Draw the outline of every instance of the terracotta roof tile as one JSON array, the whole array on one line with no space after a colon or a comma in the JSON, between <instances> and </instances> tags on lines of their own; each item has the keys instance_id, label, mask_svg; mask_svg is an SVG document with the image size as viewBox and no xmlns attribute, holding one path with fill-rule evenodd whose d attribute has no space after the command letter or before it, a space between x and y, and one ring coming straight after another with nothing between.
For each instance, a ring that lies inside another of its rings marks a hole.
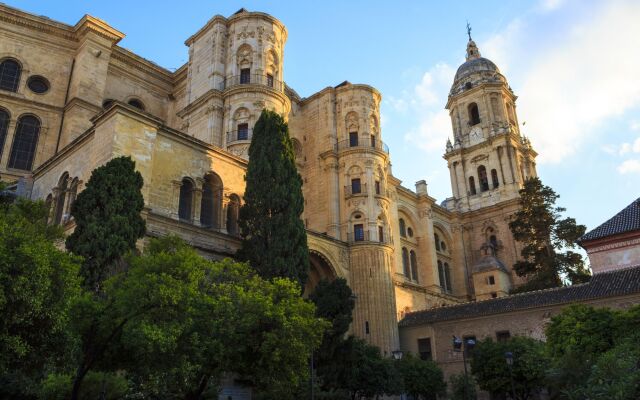
<instances>
[{"instance_id":1,"label":"terracotta roof tile","mask_svg":"<svg viewBox=\"0 0 640 400\"><path fill-rule=\"evenodd\" d=\"M627 232L638 230L640 230L640 198L638 198L625 208L610 219L581 237L580 242L597 239Z\"/></svg>"},{"instance_id":2,"label":"terracotta roof tile","mask_svg":"<svg viewBox=\"0 0 640 400\"><path fill-rule=\"evenodd\" d=\"M636 294L640 294L640 265L619 270L595 274L589 283L524 293L500 298L462 304L408 313L399 323L399 327L407 327L443 321L484 316L503 313L525 309L583 301L593 299Z\"/></svg>"}]
</instances>

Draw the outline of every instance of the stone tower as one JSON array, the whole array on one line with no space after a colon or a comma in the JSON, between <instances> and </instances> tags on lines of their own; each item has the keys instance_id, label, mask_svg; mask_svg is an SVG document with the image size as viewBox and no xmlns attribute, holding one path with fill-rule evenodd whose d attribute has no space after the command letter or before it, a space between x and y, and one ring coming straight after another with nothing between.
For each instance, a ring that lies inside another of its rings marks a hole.
<instances>
[{"instance_id":1,"label":"stone tower","mask_svg":"<svg viewBox=\"0 0 640 400\"><path fill-rule=\"evenodd\" d=\"M493 62L481 56L475 42L469 37L466 54L466 61L457 70L446 107L450 111L453 133L453 143L448 139L444 157L448 163L453 195L446 203L447 208L461 212L467 249L467 262L471 267L468 285L473 289L473 297L480 299L506 295L512 286L521 281L510 268L519 256L519 244L514 241L508 226L509 218L519 207L519 191L527 178L536 176L535 159L537 154L532 148L528 139L521 134L517 118L515 102L517 98L505 78Z\"/></svg>"},{"instance_id":2,"label":"stone tower","mask_svg":"<svg viewBox=\"0 0 640 400\"><path fill-rule=\"evenodd\" d=\"M240 157L247 158L253 127L263 109L271 109L287 117L291 109L290 99L285 95L285 85L283 81L283 60L287 31L282 23L268 14L241 9L228 18L217 15L185 42L189 49L188 75L184 95L187 103L177 115L183 119L182 129L204 142L223 148Z\"/></svg>"}]
</instances>

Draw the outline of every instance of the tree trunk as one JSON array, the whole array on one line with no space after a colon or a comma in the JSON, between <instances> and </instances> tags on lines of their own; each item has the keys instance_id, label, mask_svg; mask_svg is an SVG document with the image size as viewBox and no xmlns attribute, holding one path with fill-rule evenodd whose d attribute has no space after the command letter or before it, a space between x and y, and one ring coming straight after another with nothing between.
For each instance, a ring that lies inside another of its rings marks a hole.
<instances>
[{"instance_id":1,"label":"tree trunk","mask_svg":"<svg viewBox=\"0 0 640 400\"><path fill-rule=\"evenodd\" d=\"M78 400L81 386L82 382L88 371L88 368L85 368L83 363L78 368L76 374L74 378L72 390L71 395L71 400Z\"/></svg>"},{"instance_id":2,"label":"tree trunk","mask_svg":"<svg viewBox=\"0 0 640 400\"><path fill-rule=\"evenodd\" d=\"M210 375L205 374L201 379L197 388L193 391L188 392L185 396L185 400L200 400L203 392L207 388L209 379L210 379Z\"/></svg>"}]
</instances>

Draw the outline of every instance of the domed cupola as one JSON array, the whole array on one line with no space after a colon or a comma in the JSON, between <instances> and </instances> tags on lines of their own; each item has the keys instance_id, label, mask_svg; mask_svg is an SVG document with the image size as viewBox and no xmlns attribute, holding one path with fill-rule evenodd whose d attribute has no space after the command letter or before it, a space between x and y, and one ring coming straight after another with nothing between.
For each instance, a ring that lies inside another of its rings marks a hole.
<instances>
[{"instance_id":1,"label":"domed cupola","mask_svg":"<svg viewBox=\"0 0 640 400\"><path fill-rule=\"evenodd\" d=\"M467 45L466 58L466 62L461 65L458 69L455 76L450 95L455 95L471 88L481 83L498 82L502 82L506 83L506 80L496 65L490 60L481 56L480 52L475 42L470 37Z\"/></svg>"}]
</instances>

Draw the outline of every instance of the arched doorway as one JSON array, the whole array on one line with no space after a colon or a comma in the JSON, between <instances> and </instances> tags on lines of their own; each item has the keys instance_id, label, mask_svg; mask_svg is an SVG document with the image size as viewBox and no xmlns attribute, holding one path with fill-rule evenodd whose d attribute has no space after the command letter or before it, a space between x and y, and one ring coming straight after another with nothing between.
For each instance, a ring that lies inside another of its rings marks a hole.
<instances>
[{"instance_id":1,"label":"arched doorway","mask_svg":"<svg viewBox=\"0 0 640 400\"><path fill-rule=\"evenodd\" d=\"M322 279L326 279L330 281L335 280L337 276L333 267L325 256L314 250L310 250L309 256L310 266L309 273L304 292L304 297L306 297L315 290L315 288Z\"/></svg>"}]
</instances>

